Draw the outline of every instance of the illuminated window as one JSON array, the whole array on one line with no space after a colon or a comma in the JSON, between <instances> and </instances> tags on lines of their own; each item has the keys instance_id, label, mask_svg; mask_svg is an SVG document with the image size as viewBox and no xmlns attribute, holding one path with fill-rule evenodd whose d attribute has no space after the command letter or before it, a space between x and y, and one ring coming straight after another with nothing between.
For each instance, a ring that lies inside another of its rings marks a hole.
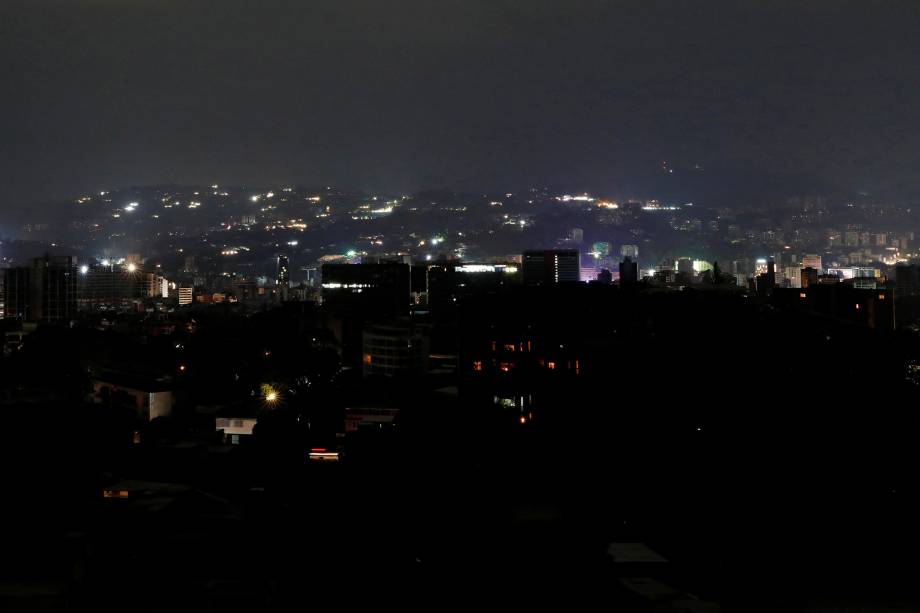
<instances>
[{"instance_id":1,"label":"illuminated window","mask_svg":"<svg viewBox=\"0 0 920 613\"><path fill-rule=\"evenodd\" d=\"M546 367L551 370L555 369L556 365L555 362L547 362Z\"/></svg>"},{"instance_id":2,"label":"illuminated window","mask_svg":"<svg viewBox=\"0 0 920 613\"><path fill-rule=\"evenodd\" d=\"M480 361L474 361L473 364L473 370L476 371L482 371L482 362Z\"/></svg>"},{"instance_id":3,"label":"illuminated window","mask_svg":"<svg viewBox=\"0 0 920 613\"><path fill-rule=\"evenodd\" d=\"M495 341L492 341L491 346L493 352L496 351L496 345L497 345Z\"/></svg>"},{"instance_id":4,"label":"illuminated window","mask_svg":"<svg viewBox=\"0 0 920 613\"><path fill-rule=\"evenodd\" d=\"M576 360L575 363L575 370L576 374L580 374L580 365L579 360Z\"/></svg>"},{"instance_id":5,"label":"illuminated window","mask_svg":"<svg viewBox=\"0 0 920 613\"><path fill-rule=\"evenodd\" d=\"M859 306L861 305L857 303L856 305L855 303L855 309L858 310L862 307Z\"/></svg>"},{"instance_id":6,"label":"illuminated window","mask_svg":"<svg viewBox=\"0 0 920 613\"><path fill-rule=\"evenodd\" d=\"M807 294L803 292L800 293L800 298L803 299L805 299L807 296Z\"/></svg>"},{"instance_id":7,"label":"illuminated window","mask_svg":"<svg viewBox=\"0 0 920 613\"><path fill-rule=\"evenodd\" d=\"M885 300L885 295L883 294L879 294L878 297L879 300Z\"/></svg>"},{"instance_id":8,"label":"illuminated window","mask_svg":"<svg viewBox=\"0 0 920 613\"><path fill-rule=\"evenodd\" d=\"M363 363L366 364L372 364L372 355L368 353L363 354Z\"/></svg>"},{"instance_id":9,"label":"illuminated window","mask_svg":"<svg viewBox=\"0 0 920 613\"><path fill-rule=\"evenodd\" d=\"M506 372L510 372L510 370L512 370L514 365L511 363L506 362L502 362L499 367L501 371Z\"/></svg>"},{"instance_id":10,"label":"illuminated window","mask_svg":"<svg viewBox=\"0 0 920 613\"><path fill-rule=\"evenodd\" d=\"M514 344L506 344L502 347L507 351L514 352L516 348Z\"/></svg>"}]
</instances>

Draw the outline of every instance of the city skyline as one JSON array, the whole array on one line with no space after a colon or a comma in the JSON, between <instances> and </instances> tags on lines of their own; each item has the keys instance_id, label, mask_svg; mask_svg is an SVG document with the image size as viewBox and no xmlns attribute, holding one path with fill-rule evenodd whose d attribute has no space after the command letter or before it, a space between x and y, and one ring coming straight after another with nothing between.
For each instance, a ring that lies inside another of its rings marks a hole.
<instances>
[{"instance_id":1,"label":"city skyline","mask_svg":"<svg viewBox=\"0 0 920 613\"><path fill-rule=\"evenodd\" d=\"M897 0L0 0L0 411L5 498L0 559L0 609L227 613L358 608L437 611L445 608L583 611L919 611L920 486L915 475L920 367L920 1Z\"/></svg>"}]
</instances>

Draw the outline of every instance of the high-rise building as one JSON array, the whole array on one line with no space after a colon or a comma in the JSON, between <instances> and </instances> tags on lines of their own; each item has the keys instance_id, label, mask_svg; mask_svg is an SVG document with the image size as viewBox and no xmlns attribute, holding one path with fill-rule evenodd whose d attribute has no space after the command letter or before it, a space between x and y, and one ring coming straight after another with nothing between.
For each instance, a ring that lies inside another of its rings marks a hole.
<instances>
[{"instance_id":1,"label":"high-rise building","mask_svg":"<svg viewBox=\"0 0 920 613\"><path fill-rule=\"evenodd\" d=\"M83 266L79 269L77 284L77 300L80 309L90 310L105 308L126 309L148 297L156 296L156 275L139 271L134 262L120 266L109 263L105 265Z\"/></svg>"},{"instance_id":2,"label":"high-rise building","mask_svg":"<svg viewBox=\"0 0 920 613\"><path fill-rule=\"evenodd\" d=\"M598 268L594 265L589 266L584 266L580 267L579 274L579 280L582 282L596 281L598 273Z\"/></svg>"},{"instance_id":3,"label":"high-rise building","mask_svg":"<svg viewBox=\"0 0 920 613\"><path fill-rule=\"evenodd\" d=\"M411 271L409 265L396 262L368 264L324 264L321 271L322 279L322 301L330 308L337 311L360 312L373 313L377 315L408 313L411 293Z\"/></svg>"},{"instance_id":4,"label":"high-rise building","mask_svg":"<svg viewBox=\"0 0 920 613\"><path fill-rule=\"evenodd\" d=\"M193 287L180 287L178 290L178 300L180 306L186 306L191 304L193 300Z\"/></svg>"},{"instance_id":5,"label":"high-rise building","mask_svg":"<svg viewBox=\"0 0 920 613\"><path fill-rule=\"evenodd\" d=\"M574 282L578 282L580 273L579 252L575 250L546 250L544 251L525 251L522 257L523 278L524 284L533 285Z\"/></svg>"},{"instance_id":6,"label":"high-rise building","mask_svg":"<svg viewBox=\"0 0 920 613\"><path fill-rule=\"evenodd\" d=\"M619 281L621 286L638 282L638 263L634 261L627 255L620 264L619 267Z\"/></svg>"},{"instance_id":7,"label":"high-rise building","mask_svg":"<svg viewBox=\"0 0 920 613\"><path fill-rule=\"evenodd\" d=\"M803 256L801 264L802 268L811 268L815 270L819 275L822 268L822 259L820 255L814 254L807 254Z\"/></svg>"},{"instance_id":8,"label":"high-rise building","mask_svg":"<svg viewBox=\"0 0 920 613\"><path fill-rule=\"evenodd\" d=\"M677 272L692 277L695 273L693 264L693 260L689 258L681 258L677 260Z\"/></svg>"},{"instance_id":9,"label":"high-rise building","mask_svg":"<svg viewBox=\"0 0 920 613\"><path fill-rule=\"evenodd\" d=\"M389 323L372 325L365 328L362 335L362 370L364 375L383 375L388 376L424 373L427 368L429 353L428 331L423 327L400 319Z\"/></svg>"},{"instance_id":10,"label":"high-rise building","mask_svg":"<svg viewBox=\"0 0 920 613\"><path fill-rule=\"evenodd\" d=\"M277 259L276 284L282 288L290 287L289 261L287 255L283 254L278 254Z\"/></svg>"},{"instance_id":11,"label":"high-rise building","mask_svg":"<svg viewBox=\"0 0 920 613\"><path fill-rule=\"evenodd\" d=\"M817 284L819 271L815 268L809 266L801 269L800 287L804 289Z\"/></svg>"},{"instance_id":12,"label":"high-rise building","mask_svg":"<svg viewBox=\"0 0 920 613\"><path fill-rule=\"evenodd\" d=\"M794 266L784 266L782 270L782 281L781 285L784 287L797 288L801 288L801 268L796 265Z\"/></svg>"},{"instance_id":13,"label":"high-rise building","mask_svg":"<svg viewBox=\"0 0 920 613\"><path fill-rule=\"evenodd\" d=\"M620 249L620 254L622 258L630 258L634 262L638 262L639 247L636 245L623 244Z\"/></svg>"},{"instance_id":14,"label":"high-rise building","mask_svg":"<svg viewBox=\"0 0 920 613\"><path fill-rule=\"evenodd\" d=\"M895 273L896 289L899 295L906 296L910 296L920 294L920 265L898 265L895 269Z\"/></svg>"},{"instance_id":15,"label":"high-rise building","mask_svg":"<svg viewBox=\"0 0 920 613\"><path fill-rule=\"evenodd\" d=\"M596 258L603 258L609 256L611 252L612 247L610 242L602 241L593 243L592 250Z\"/></svg>"},{"instance_id":16,"label":"high-rise building","mask_svg":"<svg viewBox=\"0 0 920 613\"><path fill-rule=\"evenodd\" d=\"M46 322L66 320L74 316L76 312L76 270L72 256L55 257L46 256L33 259L28 267L11 268L3 270L4 308L4 317L35 322Z\"/></svg>"},{"instance_id":17,"label":"high-rise building","mask_svg":"<svg viewBox=\"0 0 920 613\"><path fill-rule=\"evenodd\" d=\"M570 240L577 245L581 245L584 240L584 232L582 228L572 228L569 232L569 236Z\"/></svg>"},{"instance_id":18,"label":"high-rise building","mask_svg":"<svg viewBox=\"0 0 920 613\"><path fill-rule=\"evenodd\" d=\"M183 272L193 274L198 272L197 260L195 256L186 256L184 262Z\"/></svg>"}]
</instances>

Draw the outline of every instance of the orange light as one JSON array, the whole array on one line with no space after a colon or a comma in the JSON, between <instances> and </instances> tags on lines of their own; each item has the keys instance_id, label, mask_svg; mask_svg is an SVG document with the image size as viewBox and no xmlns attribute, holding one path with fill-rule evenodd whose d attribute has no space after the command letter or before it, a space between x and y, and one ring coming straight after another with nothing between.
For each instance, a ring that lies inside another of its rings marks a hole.
<instances>
[{"instance_id":1,"label":"orange light","mask_svg":"<svg viewBox=\"0 0 920 613\"><path fill-rule=\"evenodd\" d=\"M482 371L482 362L480 361L474 361L473 364L473 370L476 371Z\"/></svg>"},{"instance_id":2,"label":"orange light","mask_svg":"<svg viewBox=\"0 0 920 613\"><path fill-rule=\"evenodd\" d=\"M521 415L519 419L520 423L522 424L526 424L527 420L527 418L523 415Z\"/></svg>"},{"instance_id":3,"label":"orange light","mask_svg":"<svg viewBox=\"0 0 920 613\"><path fill-rule=\"evenodd\" d=\"M180 371L183 372L186 370L186 366L183 364L184 365L180 365L179 368Z\"/></svg>"},{"instance_id":4,"label":"orange light","mask_svg":"<svg viewBox=\"0 0 920 613\"><path fill-rule=\"evenodd\" d=\"M372 364L372 355L368 353L367 353L363 355L363 363L366 364Z\"/></svg>"},{"instance_id":5,"label":"orange light","mask_svg":"<svg viewBox=\"0 0 920 613\"><path fill-rule=\"evenodd\" d=\"M881 300L885 300L885 295L883 294L879 294L878 299Z\"/></svg>"},{"instance_id":6,"label":"orange light","mask_svg":"<svg viewBox=\"0 0 920 613\"><path fill-rule=\"evenodd\" d=\"M805 299L807 296L807 294L803 292L800 293L800 298L803 299Z\"/></svg>"},{"instance_id":7,"label":"orange light","mask_svg":"<svg viewBox=\"0 0 920 613\"><path fill-rule=\"evenodd\" d=\"M556 365L555 362L547 362L547 368L551 370L555 369Z\"/></svg>"}]
</instances>

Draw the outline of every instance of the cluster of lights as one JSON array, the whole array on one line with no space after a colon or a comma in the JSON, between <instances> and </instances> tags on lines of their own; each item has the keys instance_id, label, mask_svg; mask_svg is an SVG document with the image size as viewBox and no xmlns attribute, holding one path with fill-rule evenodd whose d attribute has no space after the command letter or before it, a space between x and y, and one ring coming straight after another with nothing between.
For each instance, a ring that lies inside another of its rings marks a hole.
<instances>
[{"instance_id":1,"label":"cluster of lights","mask_svg":"<svg viewBox=\"0 0 920 613\"><path fill-rule=\"evenodd\" d=\"M467 273L477 273L500 272L511 274L515 273L519 270L516 266L498 265L474 264L467 264L465 265L458 266L454 269L456 272Z\"/></svg>"},{"instance_id":2,"label":"cluster of lights","mask_svg":"<svg viewBox=\"0 0 920 613\"><path fill-rule=\"evenodd\" d=\"M359 283L345 284L333 282L328 283L323 283L322 286L325 289L362 289L376 287L372 284L363 284Z\"/></svg>"}]
</instances>

